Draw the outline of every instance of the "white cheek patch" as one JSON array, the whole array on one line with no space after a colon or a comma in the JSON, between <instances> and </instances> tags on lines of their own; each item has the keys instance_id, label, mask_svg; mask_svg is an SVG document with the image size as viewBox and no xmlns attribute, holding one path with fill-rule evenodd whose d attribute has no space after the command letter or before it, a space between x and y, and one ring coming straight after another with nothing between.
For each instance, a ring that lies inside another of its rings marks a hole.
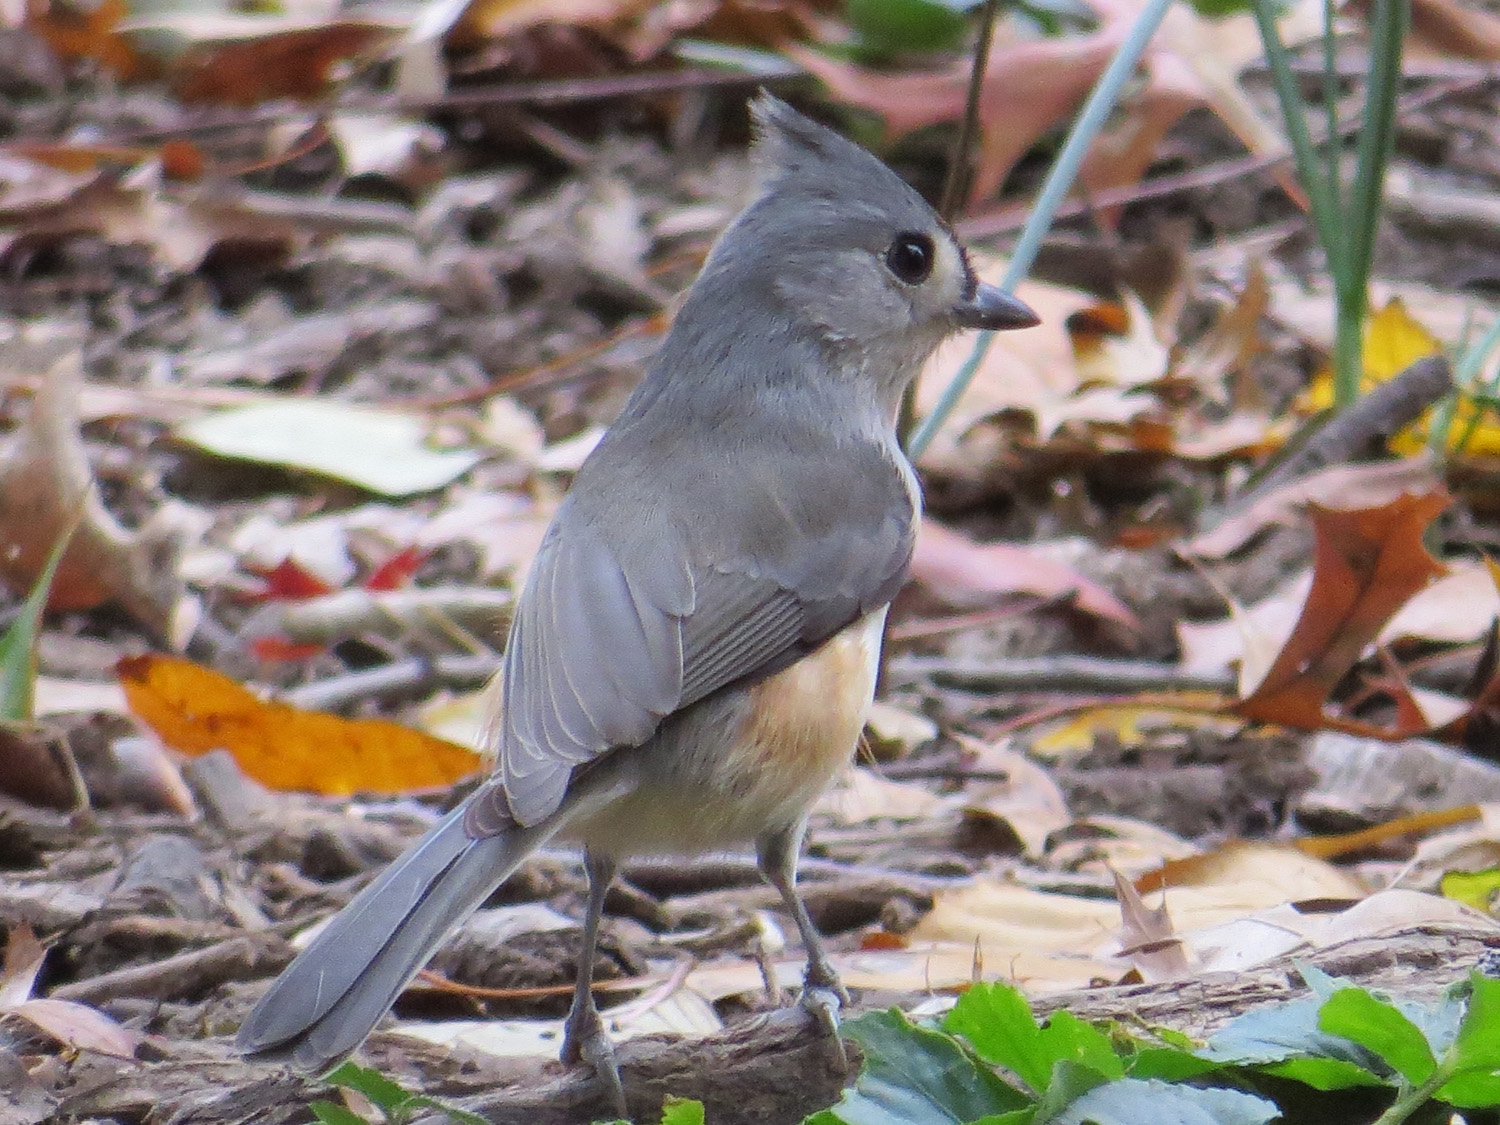
<instances>
[{"instance_id":1,"label":"white cheek patch","mask_svg":"<svg viewBox=\"0 0 1500 1125\"><path fill-rule=\"evenodd\" d=\"M955 306L966 296L964 292L967 276L967 268L962 253L951 237L944 234L935 239L935 261L930 283L933 300L948 308Z\"/></svg>"}]
</instances>

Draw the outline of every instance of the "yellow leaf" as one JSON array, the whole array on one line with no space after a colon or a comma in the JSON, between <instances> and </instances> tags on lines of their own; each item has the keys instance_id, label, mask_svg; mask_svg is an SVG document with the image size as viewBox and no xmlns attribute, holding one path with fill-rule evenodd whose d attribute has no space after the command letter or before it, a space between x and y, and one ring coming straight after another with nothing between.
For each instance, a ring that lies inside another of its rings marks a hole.
<instances>
[{"instance_id":1,"label":"yellow leaf","mask_svg":"<svg viewBox=\"0 0 1500 1125\"><path fill-rule=\"evenodd\" d=\"M1366 324L1362 394L1396 376L1418 359L1443 353L1442 343L1408 312L1400 298L1394 298L1370 316ZM1475 455L1500 456L1500 425L1492 412L1467 395L1460 395L1447 441L1448 448ZM1327 409L1333 406L1333 377L1331 367L1323 366L1299 400L1299 409L1307 414ZM1427 447L1432 411L1390 439L1388 448L1396 454L1411 455Z\"/></svg>"},{"instance_id":2,"label":"yellow leaf","mask_svg":"<svg viewBox=\"0 0 1500 1125\"><path fill-rule=\"evenodd\" d=\"M264 701L229 678L186 660L157 654L122 659L116 669L132 711L152 728L167 745L192 757L220 748L228 750L249 777L272 788L343 796L358 792L399 793L447 786L480 769L480 759L472 751L391 722L370 719L348 720L331 714L303 711L282 703Z\"/></svg>"}]
</instances>

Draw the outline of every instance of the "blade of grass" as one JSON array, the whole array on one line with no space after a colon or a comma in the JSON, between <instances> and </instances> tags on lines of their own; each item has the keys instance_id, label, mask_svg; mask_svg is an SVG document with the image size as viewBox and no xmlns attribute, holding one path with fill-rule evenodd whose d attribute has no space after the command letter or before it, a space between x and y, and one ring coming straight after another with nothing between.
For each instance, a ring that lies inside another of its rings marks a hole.
<instances>
[{"instance_id":1,"label":"blade of grass","mask_svg":"<svg viewBox=\"0 0 1500 1125\"><path fill-rule=\"evenodd\" d=\"M56 572L79 521L79 516L54 546L41 573L15 619L0 639L0 722L30 722L34 716L34 693L36 673L36 646L42 618Z\"/></svg>"},{"instance_id":2,"label":"blade of grass","mask_svg":"<svg viewBox=\"0 0 1500 1125\"><path fill-rule=\"evenodd\" d=\"M1277 9L1276 0L1251 0L1251 9L1260 31L1268 65L1301 182L1311 205L1320 240L1328 253L1330 269L1337 276L1336 257L1342 258L1341 220L1337 198L1328 171L1311 136L1301 109L1302 102L1287 50L1282 42L1275 20ZM1337 132L1331 134L1330 143L1336 145ZM1331 28L1325 28L1325 35L1331 34Z\"/></svg>"},{"instance_id":3,"label":"blade of grass","mask_svg":"<svg viewBox=\"0 0 1500 1125\"><path fill-rule=\"evenodd\" d=\"M1371 18L1370 58L1362 124L1357 144L1356 164L1349 201L1350 239L1347 285L1364 295L1370 271L1376 231L1380 214L1385 172L1393 146L1395 114L1402 59L1402 44L1410 19L1409 0L1375 0Z\"/></svg>"},{"instance_id":4,"label":"blade of grass","mask_svg":"<svg viewBox=\"0 0 1500 1125\"><path fill-rule=\"evenodd\" d=\"M1028 273L1055 214L1073 184L1086 152L1113 110L1124 86L1132 77L1142 54L1167 12L1172 0L1149 0L1089 96L1045 182L1000 283L1000 287L1009 293ZM917 425L907 444L908 455L914 460L919 458L973 379L990 347L993 333L980 333L970 354L944 390L932 412Z\"/></svg>"}]
</instances>

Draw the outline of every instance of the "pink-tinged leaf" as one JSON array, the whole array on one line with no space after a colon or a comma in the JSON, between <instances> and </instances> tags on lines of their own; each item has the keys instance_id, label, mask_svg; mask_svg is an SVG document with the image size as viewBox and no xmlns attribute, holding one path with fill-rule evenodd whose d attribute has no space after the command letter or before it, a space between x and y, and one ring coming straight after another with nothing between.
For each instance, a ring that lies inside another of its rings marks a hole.
<instances>
[{"instance_id":1,"label":"pink-tinged leaf","mask_svg":"<svg viewBox=\"0 0 1500 1125\"><path fill-rule=\"evenodd\" d=\"M123 1027L96 1009L75 1002L45 998L28 1000L4 1013L24 1020L74 1051L89 1051L132 1060L142 1038L141 1034Z\"/></svg>"},{"instance_id":2,"label":"pink-tinged leaf","mask_svg":"<svg viewBox=\"0 0 1500 1125\"><path fill-rule=\"evenodd\" d=\"M956 531L928 520L919 531L912 567L912 577L933 595L952 605L966 608L990 602L1003 595L1030 594L1046 597L1073 596L1075 608L1118 625L1132 633L1141 633L1142 625L1130 608L1099 584L1031 548L1005 543L979 544Z\"/></svg>"}]
</instances>

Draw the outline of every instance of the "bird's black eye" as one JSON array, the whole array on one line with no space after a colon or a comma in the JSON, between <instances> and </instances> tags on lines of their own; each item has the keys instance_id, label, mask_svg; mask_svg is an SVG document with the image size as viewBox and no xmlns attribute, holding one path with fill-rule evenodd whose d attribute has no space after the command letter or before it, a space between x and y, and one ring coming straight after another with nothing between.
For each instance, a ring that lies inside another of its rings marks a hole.
<instances>
[{"instance_id":1,"label":"bird's black eye","mask_svg":"<svg viewBox=\"0 0 1500 1125\"><path fill-rule=\"evenodd\" d=\"M933 268L935 255L933 241L925 234L905 231L897 236L885 254L886 265L899 280L910 285L920 284L929 277Z\"/></svg>"}]
</instances>

